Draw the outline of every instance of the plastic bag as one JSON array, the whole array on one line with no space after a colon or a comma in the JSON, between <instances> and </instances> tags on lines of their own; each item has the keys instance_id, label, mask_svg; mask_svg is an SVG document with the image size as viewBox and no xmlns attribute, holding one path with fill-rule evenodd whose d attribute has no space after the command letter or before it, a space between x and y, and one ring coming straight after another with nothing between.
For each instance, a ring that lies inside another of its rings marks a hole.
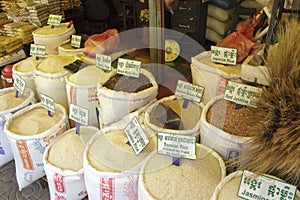
<instances>
[{"instance_id":1,"label":"plastic bag","mask_svg":"<svg viewBox=\"0 0 300 200\"><path fill-rule=\"evenodd\" d=\"M217 44L217 46L224 47L232 48L236 48L237 50L237 62L241 62L248 56L251 51L252 50L257 48L258 47L257 43L254 42L247 38L246 36L239 32L234 32L230 34Z\"/></svg>"}]
</instances>

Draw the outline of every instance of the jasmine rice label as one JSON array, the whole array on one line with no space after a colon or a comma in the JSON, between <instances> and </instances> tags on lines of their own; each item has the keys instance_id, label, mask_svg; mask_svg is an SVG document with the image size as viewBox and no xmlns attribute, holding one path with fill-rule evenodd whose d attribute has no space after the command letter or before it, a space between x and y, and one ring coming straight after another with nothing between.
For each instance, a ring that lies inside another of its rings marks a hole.
<instances>
[{"instance_id":1,"label":"jasmine rice label","mask_svg":"<svg viewBox=\"0 0 300 200\"><path fill-rule=\"evenodd\" d=\"M249 171L244 170L237 195L238 196L245 199L252 200L293 200L295 199L296 191L296 186L291 185L287 183L268 177L262 175L258 175Z\"/></svg>"},{"instance_id":2,"label":"jasmine rice label","mask_svg":"<svg viewBox=\"0 0 300 200\"><path fill-rule=\"evenodd\" d=\"M231 81L228 81L228 83L225 89L224 99L227 100L234 102L238 104L254 107L256 107L256 105L261 95L261 93L262 89L257 87L252 86Z\"/></svg>"}]
</instances>

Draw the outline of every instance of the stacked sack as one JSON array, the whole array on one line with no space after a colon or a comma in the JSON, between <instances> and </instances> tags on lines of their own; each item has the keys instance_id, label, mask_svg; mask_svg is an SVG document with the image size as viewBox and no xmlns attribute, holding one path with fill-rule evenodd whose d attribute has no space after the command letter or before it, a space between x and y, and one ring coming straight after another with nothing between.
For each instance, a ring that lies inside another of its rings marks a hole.
<instances>
[{"instance_id":1,"label":"stacked sack","mask_svg":"<svg viewBox=\"0 0 300 200\"><path fill-rule=\"evenodd\" d=\"M28 23L29 22L11 22L13 23L8 23L3 26L4 27L5 35L11 37L15 37L21 39L23 44L25 44L29 43L33 41L32 31L33 31L38 28L37 27Z\"/></svg>"},{"instance_id":2,"label":"stacked sack","mask_svg":"<svg viewBox=\"0 0 300 200\"><path fill-rule=\"evenodd\" d=\"M4 35L5 34L4 25L8 23L9 23L13 22L7 18L7 13L5 12L1 12L0 15L0 35Z\"/></svg>"},{"instance_id":3,"label":"stacked sack","mask_svg":"<svg viewBox=\"0 0 300 200\"><path fill-rule=\"evenodd\" d=\"M61 15L62 15L61 3L60 0L47 0L42 2L44 3L42 4L46 4L48 6L50 14Z\"/></svg>"},{"instance_id":4,"label":"stacked sack","mask_svg":"<svg viewBox=\"0 0 300 200\"><path fill-rule=\"evenodd\" d=\"M29 12L29 22L40 27L43 26L45 26L47 23L50 12L48 7L46 6L48 5L40 4L35 4L37 5L28 6L27 8Z\"/></svg>"},{"instance_id":5,"label":"stacked sack","mask_svg":"<svg viewBox=\"0 0 300 200\"><path fill-rule=\"evenodd\" d=\"M9 19L15 22L26 21L28 21L28 12L24 6L26 5L26 3L14 0L2 0L1 3L1 9L5 11L7 13L8 19Z\"/></svg>"},{"instance_id":6,"label":"stacked sack","mask_svg":"<svg viewBox=\"0 0 300 200\"><path fill-rule=\"evenodd\" d=\"M237 5L236 3L220 4L220 3L216 1L212 1L208 6L208 11L206 30L206 39L215 43L216 43L222 40L227 34L231 30L233 30L238 21L238 15L235 14L235 12Z\"/></svg>"},{"instance_id":7,"label":"stacked sack","mask_svg":"<svg viewBox=\"0 0 300 200\"><path fill-rule=\"evenodd\" d=\"M0 51L3 53L0 53L5 55L9 54L14 53L22 49L23 47L21 39L14 37L6 37L4 36L3 40L0 41Z\"/></svg>"},{"instance_id":8,"label":"stacked sack","mask_svg":"<svg viewBox=\"0 0 300 200\"><path fill-rule=\"evenodd\" d=\"M61 0L60 3L61 1L61 6L63 11L66 10L70 9L74 7L79 7L81 5L81 1L79 0Z\"/></svg>"}]
</instances>

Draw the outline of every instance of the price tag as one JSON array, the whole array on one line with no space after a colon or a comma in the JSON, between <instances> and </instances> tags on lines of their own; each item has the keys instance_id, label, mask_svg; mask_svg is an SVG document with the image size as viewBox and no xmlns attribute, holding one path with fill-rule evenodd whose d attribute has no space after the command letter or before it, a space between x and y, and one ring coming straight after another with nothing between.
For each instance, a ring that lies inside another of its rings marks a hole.
<instances>
[{"instance_id":1,"label":"price tag","mask_svg":"<svg viewBox=\"0 0 300 200\"><path fill-rule=\"evenodd\" d=\"M70 113L69 118L75 121L76 122L77 122L86 126L88 126L89 110L85 108L78 106L74 104L70 104Z\"/></svg>"},{"instance_id":2,"label":"price tag","mask_svg":"<svg viewBox=\"0 0 300 200\"><path fill-rule=\"evenodd\" d=\"M71 40L71 46L75 48L80 48L81 46L81 41L82 37L78 35L72 35Z\"/></svg>"},{"instance_id":3,"label":"price tag","mask_svg":"<svg viewBox=\"0 0 300 200\"><path fill-rule=\"evenodd\" d=\"M192 83L187 82L180 80L178 80L177 87L176 86L175 96L178 96L176 97L187 99L192 101L199 105L201 101L202 97L204 93L204 87L192 84Z\"/></svg>"},{"instance_id":4,"label":"price tag","mask_svg":"<svg viewBox=\"0 0 300 200\"><path fill-rule=\"evenodd\" d=\"M37 44L31 44L30 47L30 55L32 56L45 57L46 47L45 45Z\"/></svg>"},{"instance_id":5,"label":"price tag","mask_svg":"<svg viewBox=\"0 0 300 200\"><path fill-rule=\"evenodd\" d=\"M141 65L141 61L125 59L121 58L118 59L117 69L117 73L120 74L127 76L134 77L138 78L139 76L139 72Z\"/></svg>"},{"instance_id":6,"label":"price tag","mask_svg":"<svg viewBox=\"0 0 300 200\"><path fill-rule=\"evenodd\" d=\"M150 142L141 126L140 125L136 117L126 126L126 127L124 130L131 145L137 156L146 146L150 143L148 142Z\"/></svg>"},{"instance_id":7,"label":"price tag","mask_svg":"<svg viewBox=\"0 0 300 200\"><path fill-rule=\"evenodd\" d=\"M108 70L111 71L111 56L104 55L100 54L96 54L96 66L104 70Z\"/></svg>"},{"instance_id":8,"label":"price tag","mask_svg":"<svg viewBox=\"0 0 300 200\"><path fill-rule=\"evenodd\" d=\"M158 138L157 147L157 152L161 154L176 157L191 159L196 159L196 137L194 136L181 135L177 134L163 133L158 133L157 138Z\"/></svg>"},{"instance_id":9,"label":"price tag","mask_svg":"<svg viewBox=\"0 0 300 200\"><path fill-rule=\"evenodd\" d=\"M228 81L227 85L225 89L224 99L227 100L234 102L238 104L245 105L253 107L256 107L257 102L258 102L261 95L262 89L257 87L252 86L231 81Z\"/></svg>"},{"instance_id":10,"label":"price tag","mask_svg":"<svg viewBox=\"0 0 300 200\"><path fill-rule=\"evenodd\" d=\"M23 94L26 86L26 84L25 80L21 78L18 74L14 74L14 81L13 86L16 90L17 91L21 94Z\"/></svg>"},{"instance_id":11,"label":"price tag","mask_svg":"<svg viewBox=\"0 0 300 200\"><path fill-rule=\"evenodd\" d=\"M258 175L253 173L249 171L244 170L237 195L238 196L245 199L252 200L261 199L284 200L291 200L295 199L296 191L297 190L296 186L291 185L287 183L268 177L262 175Z\"/></svg>"},{"instance_id":12,"label":"price tag","mask_svg":"<svg viewBox=\"0 0 300 200\"><path fill-rule=\"evenodd\" d=\"M58 26L60 25L62 19L62 15L56 15L50 14L48 18L47 24L49 25Z\"/></svg>"},{"instance_id":13,"label":"price tag","mask_svg":"<svg viewBox=\"0 0 300 200\"><path fill-rule=\"evenodd\" d=\"M236 65L237 55L237 49L232 48L228 48L215 46L211 46L211 61L214 62L225 64L234 65Z\"/></svg>"},{"instance_id":14,"label":"price tag","mask_svg":"<svg viewBox=\"0 0 300 200\"><path fill-rule=\"evenodd\" d=\"M52 112L55 112L55 108L54 99L44 94L40 94L40 98L42 106L48 110Z\"/></svg>"}]
</instances>

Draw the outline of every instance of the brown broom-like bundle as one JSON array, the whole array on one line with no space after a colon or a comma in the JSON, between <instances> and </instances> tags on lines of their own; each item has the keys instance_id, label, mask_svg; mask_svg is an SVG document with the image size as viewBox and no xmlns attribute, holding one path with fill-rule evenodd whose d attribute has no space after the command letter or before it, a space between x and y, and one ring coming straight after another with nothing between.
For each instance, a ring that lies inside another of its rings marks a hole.
<instances>
[{"instance_id":1,"label":"brown broom-like bundle","mask_svg":"<svg viewBox=\"0 0 300 200\"><path fill-rule=\"evenodd\" d=\"M269 67L270 81L269 87L264 87L260 101L257 106L258 119L265 119L252 128L255 133L248 146L248 152L241 157L243 163L247 163L241 168L260 173L271 174L280 178L291 184L295 185L300 189L300 23L292 19L281 23L278 39L278 45L269 50L265 65Z\"/></svg>"}]
</instances>

